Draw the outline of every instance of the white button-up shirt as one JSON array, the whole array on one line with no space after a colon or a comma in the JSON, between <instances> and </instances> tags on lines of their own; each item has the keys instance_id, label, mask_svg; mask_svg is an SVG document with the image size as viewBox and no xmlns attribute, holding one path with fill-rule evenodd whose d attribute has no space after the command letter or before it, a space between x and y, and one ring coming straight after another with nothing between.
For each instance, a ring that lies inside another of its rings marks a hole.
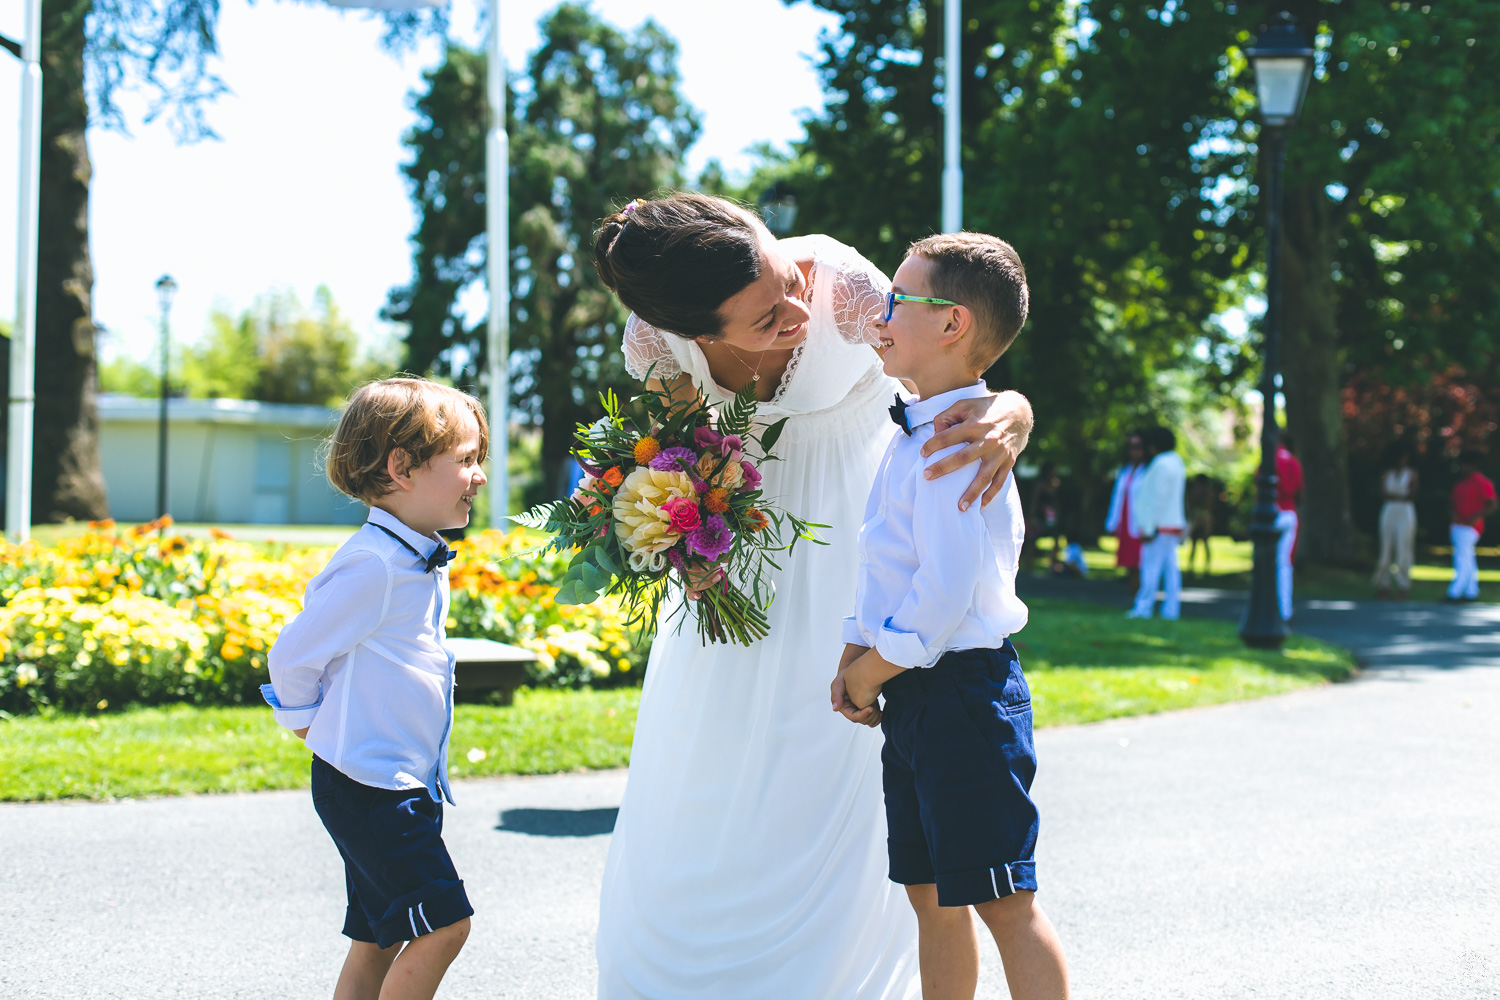
<instances>
[{"instance_id":1,"label":"white button-up shirt","mask_svg":"<svg viewBox=\"0 0 1500 1000\"><path fill-rule=\"evenodd\" d=\"M1132 499L1132 516L1141 536L1149 537L1165 529L1181 532L1187 527L1184 502L1186 482L1185 464L1176 451L1157 454L1150 462Z\"/></svg>"},{"instance_id":2,"label":"white button-up shirt","mask_svg":"<svg viewBox=\"0 0 1500 1000\"><path fill-rule=\"evenodd\" d=\"M282 629L267 658L271 683L261 688L280 725L292 730L308 727L306 746L335 768L360 783L387 789L426 788L435 801L453 800L447 777L447 751L453 716L454 658L443 642L449 603L449 580L446 565L427 572L426 561L443 543L439 537L421 535L381 508L372 508L367 522L337 552L305 589L304 611Z\"/></svg>"},{"instance_id":3,"label":"white button-up shirt","mask_svg":"<svg viewBox=\"0 0 1500 1000\"><path fill-rule=\"evenodd\" d=\"M961 512L957 503L973 477L964 470L927 481L924 469L963 446L946 449L924 459L920 449L934 435L933 419L956 401L988 395L983 381L924 400L907 402L908 435L897 429L873 484L858 541L860 563L854 614L844 620L844 641L875 648L888 662L904 667L931 667L946 651L996 647L1026 624L1029 611L1016 594L1015 581L1024 534L1024 516L1013 475L987 508L976 502Z\"/></svg>"}]
</instances>

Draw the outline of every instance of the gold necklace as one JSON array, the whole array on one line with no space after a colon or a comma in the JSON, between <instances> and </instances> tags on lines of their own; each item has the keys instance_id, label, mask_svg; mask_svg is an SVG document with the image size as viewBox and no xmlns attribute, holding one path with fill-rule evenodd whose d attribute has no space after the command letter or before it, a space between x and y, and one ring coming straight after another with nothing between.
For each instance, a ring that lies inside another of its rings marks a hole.
<instances>
[{"instance_id":1,"label":"gold necklace","mask_svg":"<svg viewBox=\"0 0 1500 1000\"><path fill-rule=\"evenodd\" d=\"M761 377L759 373L759 368L764 360L765 352L760 352L760 357L755 368L752 369L739 355L736 349L730 345L725 344L726 349L728 349L733 357L752 374L752 382L758 383Z\"/></svg>"}]
</instances>

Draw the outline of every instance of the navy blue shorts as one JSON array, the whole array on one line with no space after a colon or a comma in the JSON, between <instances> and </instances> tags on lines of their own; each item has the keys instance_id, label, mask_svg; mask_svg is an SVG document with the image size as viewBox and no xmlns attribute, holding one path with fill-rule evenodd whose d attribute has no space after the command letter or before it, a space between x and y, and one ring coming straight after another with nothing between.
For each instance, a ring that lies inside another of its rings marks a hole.
<instances>
[{"instance_id":1,"label":"navy blue shorts","mask_svg":"<svg viewBox=\"0 0 1500 1000\"><path fill-rule=\"evenodd\" d=\"M1037 810L1029 795L1036 767L1029 688L1012 645L1007 641L1002 648L948 652L933 667L908 670L885 683L882 728L886 738L882 754L891 880L904 885L936 884L940 906L969 906L1037 887L1034 853L1039 824Z\"/></svg>"},{"instance_id":2,"label":"navy blue shorts","mask_svg":"<svg viewBox=\"0 0 1500 1000\"><path fill-rule=\"evenodd\" d=\"M424 789L389 790L358 783L314 754L311 767L313 805L344 860L348 901L343 934L354 940L373 943L382 949L426 934L474 914L441 836L443 806Z\"/></svg>"}]
</instances>

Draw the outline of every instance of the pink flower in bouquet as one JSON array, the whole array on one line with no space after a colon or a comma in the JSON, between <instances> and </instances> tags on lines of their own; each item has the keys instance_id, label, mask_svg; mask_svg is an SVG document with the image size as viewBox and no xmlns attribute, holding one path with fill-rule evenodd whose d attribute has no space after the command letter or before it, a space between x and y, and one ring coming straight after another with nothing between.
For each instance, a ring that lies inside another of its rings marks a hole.
<instances>
[{"instance_id":1,"label":"pink flower in bouquet","mask_svg":"<svg viewBox=\"0 0 1500 1000\"><path fill-rule=\"evenodd\" d=\"M696 454L690 449L683 447L670 447L659 452L649 463L649 467L658 471L669 471L680 472L692 468L697 459Z\"/></svg>"},{"instance_id":2,"label":"pink flower in bouquet","mask_svg":"<svg viewBox=\"0 0 1500 1000\"><path fill-rule=\"evenodd\" d=\"M697 502L687 497L675 497L665 502L661 508L668 516L670 530L680 534L686 534L700 528L701 518Z\"/></svg>"},{"instance_id":3,"label":"pink flower in bouquet","mask_svg":"<svg viewBox=\"0 0 1500 1000\"><path fill-rule=\"evenodd\" d=\"M711 561L720 559L733 547L734 536L723 517L716 515L709 515L693 533L687 536L686 543L689 550Z\"/></svg>"},{"instance_id":4,"label":"pink flower in bouquet","mask_svg":"<svg viewBox=\"0 0 1500 1000\"><path fill-rule=\"evenodd\" d=\"M729 435L723 437L719 443L720 455L729 458L733 462L739 462L744 450L744 442L742 437L738 435Z\"/></svg>"},{"instance_id":5,"label":"pink flower in bouquet","mask_svg":"<svg viewBox=\"0 0 1500 1000\"><path fill-rule=\"evenodd\" d=\"M752 490L758 490L762 484L762 476L758 471L749 461L743 461L740 463L743 474L743 485L745 489Z\"/></svg>"},{"instance_id":6,"label":"pink flower in bouquet","mask_svg":"<svg viewBox=\"0 0 1500 1000\"><path fill-rule=\"evenodd\" d=\"M694 441L698 448L717 449L724 438L710 427L705 426L694 430Z\"/></svg>"}]
</instances>

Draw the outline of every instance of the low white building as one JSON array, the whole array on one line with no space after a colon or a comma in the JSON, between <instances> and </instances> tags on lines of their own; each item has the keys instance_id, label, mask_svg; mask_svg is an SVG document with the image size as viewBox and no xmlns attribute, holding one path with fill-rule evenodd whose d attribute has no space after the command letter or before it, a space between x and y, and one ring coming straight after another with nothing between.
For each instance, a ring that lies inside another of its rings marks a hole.
<instances>
[{"instance_id":1,"label":"low white building","mask_svg":"<svg viewBox=\"0 0 1500 1000\"><path fill-rule=\"evenodd\" d=\"M321 457L339 412L325 407L265 403L245 400L172 398L168 405L168 511L176 521L240 524L359 524L366 518L366 507L336 492L324 477ZM112 518L124 522L149 521L157 516L157 470L160 400L108 394L99 396L101 464Z\"/></svg>"}]
</instances>

